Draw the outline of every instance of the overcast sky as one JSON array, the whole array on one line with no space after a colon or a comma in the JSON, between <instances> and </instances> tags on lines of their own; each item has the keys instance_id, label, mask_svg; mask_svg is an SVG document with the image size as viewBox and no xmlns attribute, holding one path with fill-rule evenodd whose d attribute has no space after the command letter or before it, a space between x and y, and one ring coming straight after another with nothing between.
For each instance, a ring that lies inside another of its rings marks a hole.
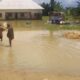
<instances>
[{"instance_id":1,"label":"overcast sky","mask_svg":"<svg viewBox=\"0 0 80 80\"><path fill-rule=\"evenodd\" d=\"M54 0L57 1L61 2L61 3L64 7L68 6L66 7L71 6L76 6L78 4L76 2L80 0ZM33 0L36 1L39 3L45 2L49 3L51 1L49 0Z\"/></svg>"}]
</instances>

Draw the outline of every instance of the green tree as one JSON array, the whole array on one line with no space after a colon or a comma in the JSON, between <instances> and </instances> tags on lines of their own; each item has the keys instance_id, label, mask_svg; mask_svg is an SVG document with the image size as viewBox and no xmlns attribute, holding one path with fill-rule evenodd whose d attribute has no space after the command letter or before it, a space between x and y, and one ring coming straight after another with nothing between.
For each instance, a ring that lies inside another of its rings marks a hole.
<instances>
[{"instance_id":1,"label":"green tree","mask_svg":"<svg viewBox=\"0 0 80 80\"><path fill-rule=\"evenodd\" d=\"M48 16L48 14L50 11L50 5L47 3L43 3L40 5L44 8L43 13L44 16Z\"/></svg>"},{"instance_id":2,"label":"green tree","mask_svg":"<svg viewBox=\"0 0 80 80\"><path fill-rule=\"evenodd\" d=\"M60 2L56 2L55 0L54 5L54 11L55 11L59 12L64 10L63 7Z\"/></svg>"},{"instance_id":3,"label":"green tree","mask_svg":"<svg viewBox=\"0 0 80 80\"><path fill-rule=\"evenodd\" d=\"M78 4L76 11L77 15L80 16L80 1L77 2Z\"/></svg>"},{"instance_id":4,"label":"green tree","mask_svg":"<svg viewBox=\"0 0 80 80\"><path fill-rule=\"evenodd\" d=\"M79 18L80 14L80 1L78 1L77 4L78 4L77 7L72 8L71 10L71 14L75 17Z\"/></svg>"},{"instance_id":5,"label":"green tree","mask_svg":"<svg viewBox=\"0 0 80 80\"><path fill-rule=\"evenodd\" d=\"M63 7L60 2L58 2L54 0L50 0L51 11L62 11L63 9Z\"/></svg>"},{"instance_id":6,"label":"green tree","mask_svg":"<svg viewBox=\"0 0 80 80\"><path fill-rule=\"evenodd\" d=\"M44 8L43 13L44 16L47 16L49 12L57 11L58 12L63 11L63 7L60 2L57 2L53 0L51 0L50 4L46 3L42 3L41 6Z\"/></svg>"}]
</instances>

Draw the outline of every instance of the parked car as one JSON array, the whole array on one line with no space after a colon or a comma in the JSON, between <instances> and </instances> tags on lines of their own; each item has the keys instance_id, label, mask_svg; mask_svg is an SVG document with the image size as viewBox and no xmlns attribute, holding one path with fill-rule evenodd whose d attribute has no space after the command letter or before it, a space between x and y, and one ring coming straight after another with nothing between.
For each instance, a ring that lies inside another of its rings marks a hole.
<instances>
[{"instance_id":1,"label":"parked car","mask_svg":"<svg viewBox=\"0 0 80 80\"><path fill-rule=\"evenodd\" d=\"M49 14L50 18L49 20L54 24L59 24L64 21L64 13L62 12L53 12Z\"/></svg>"}]
</instances>

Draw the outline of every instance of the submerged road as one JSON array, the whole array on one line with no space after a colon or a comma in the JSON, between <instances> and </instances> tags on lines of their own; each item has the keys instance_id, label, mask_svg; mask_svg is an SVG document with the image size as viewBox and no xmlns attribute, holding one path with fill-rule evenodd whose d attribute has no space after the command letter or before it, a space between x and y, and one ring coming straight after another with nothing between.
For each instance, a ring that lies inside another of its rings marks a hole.
<instances>
[{"instance_id":1,"label":"submerged road","mask_svg":"<svg viewBox=\"0 0 80 80\"><path fill-rule=\"evenodd\" d=\"M11 48L9 47L8 46L8 40L6 36L6 32L4 32L4 39L2 43L0 41L0 80L49 80L47 79L51 80L55 79L56 80L80 80L79 75L80 77L80 40L73 40L67 39L63 37L60 31L58 32L40 31L15 31L15 39L13 40L13 44Z\"/></svg>"}]
</instances>

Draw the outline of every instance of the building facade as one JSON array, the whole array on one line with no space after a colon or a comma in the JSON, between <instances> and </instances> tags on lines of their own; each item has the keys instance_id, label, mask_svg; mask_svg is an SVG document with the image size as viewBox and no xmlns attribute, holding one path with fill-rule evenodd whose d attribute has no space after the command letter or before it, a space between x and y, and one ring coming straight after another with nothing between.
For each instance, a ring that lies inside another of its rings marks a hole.
<instances>
[{"instance_id":1,"label":"building facade","mask_svg":"<svg viewBox=\"0 0 80 80\"><path fill-rule=\"evenodd\" d=\"M5 1L2 0L0 3L0 7L1 5L0 10L0 20L21 20L34 19L41 19L42 17L42 12L43 8L39 5L33 1L31 0L13 0L15 1L11 0L3 0ZM16 1L17 4L15 4Z\"/></svg>"}]
</instances>

